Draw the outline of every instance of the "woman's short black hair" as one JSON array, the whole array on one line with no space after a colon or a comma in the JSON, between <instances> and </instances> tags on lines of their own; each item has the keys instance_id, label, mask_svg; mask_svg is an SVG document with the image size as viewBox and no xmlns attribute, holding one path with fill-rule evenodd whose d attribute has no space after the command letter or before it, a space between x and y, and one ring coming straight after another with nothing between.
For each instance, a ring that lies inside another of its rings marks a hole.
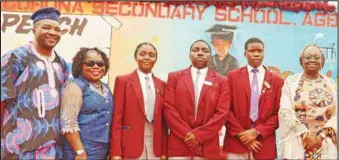
<instances>
[{"instance_id":1,"label":"woman's short black hair","mask_svg":"<svg viewBox=\"0 0 339 160\"><path fill-rule=\"evenodd\" d=\"M321 65L322 69L325 64L325 57L321 48L321 47L315 44L311 44L306 46L305 46L301 52L299 58L300 65L302 66L302 58L305 53L306 50L311 47L316 47L321 54L321 61L322 65L321 63L322 67Z\"/></svg>"},{"instance_id":2,"label":"woman's short black hair","mask_svg":"<svg viewBox=\"0 0 339 160\"><path fill-rule=\"evenodd\" d=\"M147 45L151 46L155 51L156 55L156 60L158 55L157 50L153 44L148 42L143 42L139 44L138 44L134 52L134 58L136 59L138 51L139 51L142 46Z\"/></svg>"},{"instance_id":3,"label":"woman's short black hair","mask_svg":"<svg viewBox=\"0 0 339 160\"><path fill-rule=\"evenodd\" d=\"M109 64L109 60L106 54L101 50L96 47L92 48L90 48L82 47L73 58L72 71L73 77L77 78L78 77L82 75L82 65L84 62L86 56L89 51L96 51L101 56L104 61L105 65L105 76L107 73L109 68L110 62Z\"/></svg>"}]
</instances>

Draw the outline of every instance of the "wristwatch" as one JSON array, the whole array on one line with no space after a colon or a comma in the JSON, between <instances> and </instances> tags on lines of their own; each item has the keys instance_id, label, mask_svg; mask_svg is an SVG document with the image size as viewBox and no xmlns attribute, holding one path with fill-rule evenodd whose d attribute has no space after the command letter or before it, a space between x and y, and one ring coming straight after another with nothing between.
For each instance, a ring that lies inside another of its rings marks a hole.
<instances>
[{"instance_id":1,"label":"wristwatch","mask_svg":"<svg viewBox=\"0 0 339 160\"><path fill-rule=\"evenodd\" d=\"M81 155L81 154L85 153L85 151L81 149L79 150L77 150L76 153L77 155Z\"/></svg>"}]
</instances>

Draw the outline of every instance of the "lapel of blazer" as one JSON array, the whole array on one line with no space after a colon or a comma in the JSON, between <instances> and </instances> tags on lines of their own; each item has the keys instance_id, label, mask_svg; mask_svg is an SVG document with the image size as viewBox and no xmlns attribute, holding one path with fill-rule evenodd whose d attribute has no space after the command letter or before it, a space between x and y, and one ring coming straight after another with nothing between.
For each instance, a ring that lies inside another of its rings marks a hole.
<instances>
[{"instance_id":1,"label":"lapel of blazer","mask_svg":"<svg viewBox=\"0 0 339 160\"><path fill-rule=\"evenodd\" d=\"M272 89L272 76L273 72L272 74L265 66L265 73L264 80L262 85L262 89L260 93L258 109L258 113L259 119L264 113L265 107L265 103L263 103L263 100L265 96L262 95L267 94L266 92L270 89ZM267 85L270 85L270 87L267 87ZM266 83L268 84L265 84Z\"/></svg>"},{"instance_id":2,"label":"lapel of blazer","mask_svg":"<svg viewBox=\"0 0 339 160\"><path fill-rule=\"evenodd\" d=\"M192 78L191 73L191 68L189 67L188 69L184 70L182 74L183 74L183 79L187 89L189 92L192 103L193 101L193 106L195 106L195 100L194 95L195 97L194 92L194 87Z\"/></svg>"},{"instance_id":3,"label":"lapel of blazer","mask_svg":"<svg viewBox=\"0 0 339 160\"><path fill-rule=\"evenodd\" d=\"M138 100L139 104L140 107L144 115L147 115L145 114L144 101L143 94L140 82L137 71L136 70L132 73L131 82L132 80L132 85Z\"/></svg>"},{"instance_id":4,"label":"lapel of blazer","mask_svg":"<svg viewBox=\"0 0 339 160\"><path fill-rule=\"evenodd\" d=\"M246 93L247 101L250 101L250 95L251 97L250 89L249 74L247 70L247 66L246 66L242 68L240 72L241 73L240 77L240 81L241 81L244 87Z\"/></svg>"},{"instance_id":5,"label":"lapel of blazer","mask_svg":"<svg viewBox=\"0 0 339 160\"><path fill-rule=\"evenodd\" d=\"M154 116L155 118L159 110L160 107L161 109L161 106L159 105L161 97L162 95L163 97L163 89L161 85L162 85L161 81L159 80L153 75L152 78L153 76L153 80L155 88L155 94L156 100L154 108L155 110Z\"/></svg>"},{"instance_id":6,"label":"lapel of blazer","mask_svg":"<svg viewBox=\"0 0 339 160\"><path fill-rule=\"evenodd\" d=\"M210 87L209 85L205 85L203 84L200 94L200 95L199 99L198 104L200 104L202 99L203 99L206 93ZM208 69L208 71L206 77L204 81L206 81L211 82L212 86L215 78L215 73Z\"/></svg>"},{"instance_id":7,"label":"lapel of blazer","mask_svg":"<svg viewBox=\"0 0 339 160\"><path fill-rule=\"evenodd\" d=\"M260 104L263 98L263 95L267 93L266 92L272 88L272 74L274 73L270 73L270 71L265 68L265 73L264 80L262 85L262 89L260 93L259 101L259 105ZM270 87L269 89L267 85L270 85ZM268 84L265 84L266 83Z\"/></svg>"}]
</instances>

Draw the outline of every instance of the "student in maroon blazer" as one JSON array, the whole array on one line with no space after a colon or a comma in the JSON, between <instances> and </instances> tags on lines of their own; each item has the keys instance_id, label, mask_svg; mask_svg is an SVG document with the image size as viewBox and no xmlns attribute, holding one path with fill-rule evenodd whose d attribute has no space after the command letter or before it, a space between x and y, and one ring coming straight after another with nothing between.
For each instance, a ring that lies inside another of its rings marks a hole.
<instances>
[{"instance_id":1,"label":"student in maroon blazer","mask_svg":"<svg viewBox=\"0 0 339 160\"><path fill-rule=\"evenodd\" d=\"M126 75L118 76L116 79L114 89L114 103L113 120L111 130L110 153L109 152L110 159L118 160L126 158L133 159L154 159L158 157L164 159L166 158L167 140L168 131L163 119L162 111L165 82L156 77L152 73L152 69L157 59L157 53L156 48L151 44L146 42L138 45L135 51L135 58L138 64L138 69L131 73ZM152 105L148 105L148 95L145 89L150 89L154 98ZM146 86L146 77L150 81L149 86ZM148 112L148 111L153 108L153 112ZM150 119L149 114L153 115Z\"/></svg>"},{"instance_id":2,"label":"student in maroon blazer","mask_svg":"<svg viewBox=\"0 0 339 160\"><path fill-rule=\"evenodd\" d=\"M204 40L198 40L191 45L189 56L192 64L189 68L170 73L168 76L168 81L165 93L164 112L165 119L170 131L168 139L168 155L169 159L205 159L203 158L213 159L220 158L219 137L218 132L227 119L227 116L229 108L229 91L227 79L215 71L208 69L207 64L210 58L211 50L209 45Z\"/></svg>"},{"instance_id":3,"label":"student in maroon blazer","mask_svg":"<svg viewBox=\"0 0 339 160\"><path fill-rule=\"evenodd\" d=\"M231 97L230 112L226 126L226 135L224 141L224 149L227 153L227 159L274 159L277 157L276 140L275 131L278 127L278 113L280 101L281 91L284 82L281 78L268 70L262 64L264 56L264 44L259 38L250 38L245 44L245 55L248 61L248 65L232 71L228 75Z\"/></svg>"}]
</instances>

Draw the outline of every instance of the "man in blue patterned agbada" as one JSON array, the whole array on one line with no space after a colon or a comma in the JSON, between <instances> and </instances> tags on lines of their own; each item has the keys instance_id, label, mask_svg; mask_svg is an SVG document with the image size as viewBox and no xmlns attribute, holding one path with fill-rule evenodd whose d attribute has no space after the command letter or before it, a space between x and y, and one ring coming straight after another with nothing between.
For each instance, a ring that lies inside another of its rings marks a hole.
<instances>
[{"instance_id":1,"label":"man in blue patterned agbada","mask_svg":"<svg viewBox=\"0 0 339 160\"><path fill-rule=\"evenodd\" d=\"M65 80L67 80L68 70L65 62L53 49L59 41L61 36L60 19L60 12L54 8L43 8L38 10L32 15L34 40L7 53L1 59L1 153L1 159L60 159L62 155L60 144L60 90Z\"/></svg>"}]
</instances>

